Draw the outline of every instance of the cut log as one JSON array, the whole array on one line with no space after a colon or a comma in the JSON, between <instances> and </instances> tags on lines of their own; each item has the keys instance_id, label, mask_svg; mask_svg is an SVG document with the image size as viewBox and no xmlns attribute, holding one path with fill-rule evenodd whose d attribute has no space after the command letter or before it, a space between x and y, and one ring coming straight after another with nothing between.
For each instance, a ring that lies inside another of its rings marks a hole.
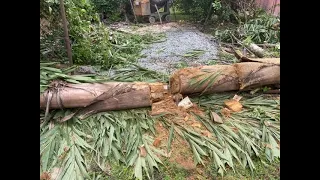
<instances>
[{"instance_id":1,"label":"cut log","mask_svg":"<svg viewBox=\"0 0 320 180\"><path fill-rule=\"evenodd\" d=\"M234 64L234 66L237 70L240 84L240 90L247 90L263 86L275 84L280 84L280 66L271 64L252 62L246 62L242 63L238 63Z\"/></svg>"},{"instance_id":2,"label":"cut log","mask_svg":"<svg viewBox=\"0 0 320 180\"><path fill-rule=\"evenodd\" d=\"M205 94L238 90L246 90L267 85L280 84L280 65L267 63L253 62L244 62L231 65L223 65L205 66L181 69L175 72L170 78L170 91L168 85L163 83L125 82L88 83L78 84L67 84L59 81L51 84L52 88L50 88L44 93L40 95L40 109L78 108L80 108L75 114L85 115L103 111L114 110L121 110L152 106L152 109L156 109L156 105L165 100L169 100L174 108L178 107L174 100L182 99L183 95L200 93ZM168 103L164 104L162 102L162 106L168 106ZM180 96L177 96L179 92Z\"/></svg>"},{"instance_id":3,"label":"cut log","mask_svg":"<svg viewBox=\"0 0 320 180\"><path fill-rule=\"evenodd\" d=\"M240 89L238 76L235 68L231 65L215 65L213 66L204 66L191 68L187 68L181 69L175 72L170 78L170 90L172 94L180 93L181 94L187 94L200 93L205 91L205 93L220 92L235 90ZM216 78L213 80L215 81L210 83L210 79ZM208 81L202 81L205 79L209 79ZM214 83L211 85L209 84Z\"/></svg>"},{"instance_id":4,"label":"cut log","mask_svg":"<svg viewBox=\"0 0 320 180\"><path fill-rule=\"evenodd\" d=\"M45 108L47 100L47 97L52 91L53 97L49 105L52 109L60 108L59 102L61 99L62 106L65 108L84 107L90 104L94 99L102 94L106 91L108 90L112 90L115 86L119 84L120 83L114 82L110 83L108 83L102 84L96 83L90 84L92 83L72 84L68 84L60 89L55 91L53 90L47 91L40 95L40 108Z\"/></svg>"},{"instance_id":5,"label":"cut log","mask_svg":"<svg viewBox=\"0 0 320 180\"><path fill-rule=\"evenodd\" d=\"M170 90L172 94L180 93L184 95L189 94L193 94L200 93L207 94L227 91L240 90L248 90L252 88L259 87L267 85L276 84L280 84L280 66L275 64L262 63L256 62L246 62L242 63L238 63L231 65L220 65L206 66L191 68L187 68L181 69L175 72L170 78Z\"/></svg>"},{"instance_id":6,"label":"cut log","mask_svg":"<svg viewBox=\"0 0 320 180\"><path fill-rule=\"evenodd\" d=\"M47 94L52 93L53 97L49 105L49 109L67 108L71 108L82 107L81 113L106 111L109 110L118 110L138 108L151 106L151 103L161 100L164 96L160 93L167 93L168 91L167 85L162 83L147 83L137 82L133 83L117 82L109 82L101 84L97 83L69 84L65 85L61 90L49 90L44 93L40 96L40 109L46 108L47 100Z\"/></svg>"},{"instance_id":7,"label":"cut log","mask_svg":"<svg viewBox=\"0 0 320 180\"><path fill-rule=\"evenodd\" d=\"M260 58L263 58L265 54L265 53L264 49L263 49L257 45L253 43L250 43L245 46L255 55Z\"/></svg>"}]
</instances>

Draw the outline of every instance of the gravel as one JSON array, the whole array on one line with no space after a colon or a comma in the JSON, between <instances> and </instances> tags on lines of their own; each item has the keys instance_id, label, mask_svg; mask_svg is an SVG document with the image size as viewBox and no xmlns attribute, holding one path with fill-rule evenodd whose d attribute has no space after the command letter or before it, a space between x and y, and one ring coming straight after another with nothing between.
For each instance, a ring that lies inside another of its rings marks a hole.
<instances>
[{"instance_id":1,"label":"gravel","mask_svg":"<svg viewBox=\"0 0 320 180\"><path fill-rule=\"evenodd\" d=\"M142 51L143 57L138 60L138 64L141 66L149 69L166 73L170 73L182 66L196 66L203 65L207 64L209 60L216 59L217 57L217 44L214 39L213 36L207 35L201 32L194 27L180 27L178 28L173 28L166 30L166 41L152 44L147 48ZM184 57L184 55L190 52L195 49L204 51L203 53L197 56L193 57Z\"/></svg>"}]
</instances>

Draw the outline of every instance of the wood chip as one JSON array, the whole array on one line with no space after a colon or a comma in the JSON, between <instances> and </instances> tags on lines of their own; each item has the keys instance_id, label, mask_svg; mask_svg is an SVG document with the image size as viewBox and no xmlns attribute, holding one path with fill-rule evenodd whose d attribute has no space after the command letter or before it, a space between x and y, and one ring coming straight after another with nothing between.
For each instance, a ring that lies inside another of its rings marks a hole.
<instances>
[{"instance_id":1,"label":"wood chip","mask_svg":"<svg viewBox=\"0 0 320 180\"><path fill-rule=\"evenodd\" d=\"M211 120L217 123L222 124L223 122L222 118L216 113L212 111L211 112Z\"/></svg>"},{"instance_id":2,"label":"wood chip","mask_svg":"<svg viewBox=\"0 0 320 180\"><path fill-rule=\"evenodd\" d=\"M193 104L190 100L188 96L186 97L181 101L180 101L178 105L180 107L184 107L182 108L187 109L193 106Z\"/></svg>"},{"instance_id":3,"label":"wood chip","mask_svg":"<svg viewBox=\"0 0 320 180\"><path fill-rule=\"evenodd\" d=\"M230 117L231 113L231 109L230 111L228 108L224 108L221 110L221 114L226 117Z\"/></svg>"},{"instance_id":4,"label":"wood chip","mask_svg":"<svg viewBox=\"0 0 320 180\"><path fill-rule=\"evenodd\" d=\"M235 100L239 102L241 100L242 96L235 95L233 98Z\"/></svg>"},{"instance_id":5,"label":"wood chip","mask_svg":"<svg viewBox=\"0 0 320 180\"><path fill-rule=\"evenodd\" d=\"M241 103L233 99L225 101L225 105L228 106L226 107L235 112L237 112L241 111L243 106L242 107Z\"/></svg>"},{"instance_id":6,"label":"wood chip","mask_svg":"<svg viewBox=\"0 0 320 180\"><path fill-rule=\"evenodd\" d=\"M159 147L159 146L161 143L161 139L160 138L156 138L154 142L153 141L153 146L158 147Z\"/></svg>"},{"instance_id":7,"label":"wood chip","mask_svg":"<svg viewBox=\"0 0 320 180\"><path fill-rule=\"evenodd\" d=\"M142 157L146 157L147 153L145 148L143 144L142 146L140 146L139 150L140 148L140 156Z\"/></svg>"}]
</instances>

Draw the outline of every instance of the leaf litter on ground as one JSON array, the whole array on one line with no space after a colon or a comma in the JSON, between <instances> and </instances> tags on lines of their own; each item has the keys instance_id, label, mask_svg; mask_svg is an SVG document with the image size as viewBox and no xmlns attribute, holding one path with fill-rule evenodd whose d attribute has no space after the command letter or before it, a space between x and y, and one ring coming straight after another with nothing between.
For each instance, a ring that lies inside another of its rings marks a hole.
<instances>
[{"instance_id":1,"label":"leaf litter on ground","mask_svg":"<svg viewBox=\"0 0 320 180\"><path fill-rule=\"evenodd\" d=\"M158 169L158 165L162 163L162 158L168 158L171 151L172 141L175 136L179 136L186 140L194 156L195 163L213 163L217 168L217 172L221 174L226 170L225 163L233 169L235 163L239 163L244 167L248 166L253 172L255 168L252 158L264 156L271 162L280 157L280 100L271 99L260 96L251 98L236 96L230 93L215 94L190 99L197 104L206 112L204 116L193 114L202 126L200 130L195 127L182 126L178 124L172 124L172 121L165 116L152 117L147 114L148 108L142 109L100 113L81 121L74 117L67 121L61 122L60 120L71 114L74 110L62 114L65 110L54 110L49 112L47 121L42 121L40 132L41 138L40 142L41 168L42 173L53 171L55 167L59 169L59 179L65 179L72 176L78 177L88 176L89 172L88 164L92 158L102 167L111 161L121 163L129 167L133 167L134 176L138 178L152 176L154 168ZM152 79L166 79L165 76L156 74L146 69L135 66L129 68L116 71L114 75L108 78L104 77L99 79L97 76L74 80L74 83L87 82L96 82L102 79L107 80L126 80L130 81ZM66 71L42 67L51 67L54 63L41 64L41 80L48 80L40 85L40 91L45 89L51 79L59 78L63 80L72 79L69 75L62 74ZM154 143L158 139L154 139L154 123L160 119L166 122L169 133L167 143L161 141L161 146ZM224 116L219 116L224 124L212 123L212 112L220 112ZM233 106L237 107L226 116L222 111ZM232 100L231 104L226 108L225 100ZM67 72L71 72L72 68L68 68ZM68 151L63 150L68 147Z\"/></svg>"}]
</instances>

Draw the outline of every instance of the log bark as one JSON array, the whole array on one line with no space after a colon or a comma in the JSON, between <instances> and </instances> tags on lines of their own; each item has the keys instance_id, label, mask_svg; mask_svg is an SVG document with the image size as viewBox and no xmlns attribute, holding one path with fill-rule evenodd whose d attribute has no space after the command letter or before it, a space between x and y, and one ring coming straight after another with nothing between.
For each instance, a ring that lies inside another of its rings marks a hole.
<instances>
[{"instance_id":1,"label":"log bark","mask_svg":"<svg viewBox=\"0 0 320 180\"><path fill-rule=\"evenodd\" d=\"M241 63L237 63L233 65L237 69L239 80L240 86L240 90L247 90L263 86L275 84L280 84L280 67L279 65L263 63L253 62L245 62Z\"/></svg>"},{"instance_id":2,"label":"log bark","mask_svg":"<svg viewBox=\"0 0 320 180\"><path fill-rule=\"evenodd\" d=\"M203 84L199 86L197 84L191 85L193 80L199 82L203 79L214 75L220 73L216 78L212 86L207 89L205 93L217 92L221 92L233 90L238 90L240 86L239 85L239 81L237 73L235 68L231 65L215 65L213 66L204 66L192 68L186 68L176 71L170 78L170 90L172 94L180 93L181 94L186 94L201 93L206 89L209 82Z\"/></svg>"},{"instance_id":3,"label":"log bark","mask_svg":"<svg viewBox=\"0 0 320 180\"><path fill-rule=\"evenodd\" d=\"M40 109L45 109L47 104L47 98L50 93L52 94L52 99L49 105L49 109L68 108L73 108L82 107L82 112L89 112L93 111L97 112L111 110L119 110L136 108L145 107L151 106L152 102L160 101L163 97L163 94L168 92L167 85L162 83L149 83L137 82L133 83L119 82L108 82L103 84L98 83L68 84L63 87L59 90L55 89L49 89L44 93L40 95Z\"/></svg>"},{"instance_id":4,"label":"log bark","mask_svg":"<svg viewBox=\"0 0 320 180\"><path fill-rule=\"evenodd\" d=\"M267 85L276 84L280 84L280 65L274 64L255 62L244 62L242 63L238 63L231 65L224 65L204 66L200 67L190 68L181 69L175 72L170 78L170 90L172 94L180 93L184 95L189 94L196 94L198 93L207 94L227 91L242 90L246 90ZM217 73L217 76L213 75ZM200 83L194 83L195 81Z\"/></svg>"},{"instance_id":5,"label":"log bark","mask_svg":"<svg viewBox=\"0 0 320 180\"><path fill-rule=\"evenodd\" d=\"M79 84L65 84L61 83L50 88L44 93L40 95L40 109L46 109L48 104L49 109L70 108L80 108L75 114L85 115L103 111L114 110L120 110L137 108L150 106L166 99L170 99L175 104L171 95L175 95L179 93L184 95L201 93L202 94L207 94L227 91L242 90L246 90L267 85L280 84L280 64L255 62L244 62L231 65L221 65L205 66L181 69L175 72L170 78L170 91L167 84L162 83L126 82L87 83Z\"/></svg>"}]
</instances>

